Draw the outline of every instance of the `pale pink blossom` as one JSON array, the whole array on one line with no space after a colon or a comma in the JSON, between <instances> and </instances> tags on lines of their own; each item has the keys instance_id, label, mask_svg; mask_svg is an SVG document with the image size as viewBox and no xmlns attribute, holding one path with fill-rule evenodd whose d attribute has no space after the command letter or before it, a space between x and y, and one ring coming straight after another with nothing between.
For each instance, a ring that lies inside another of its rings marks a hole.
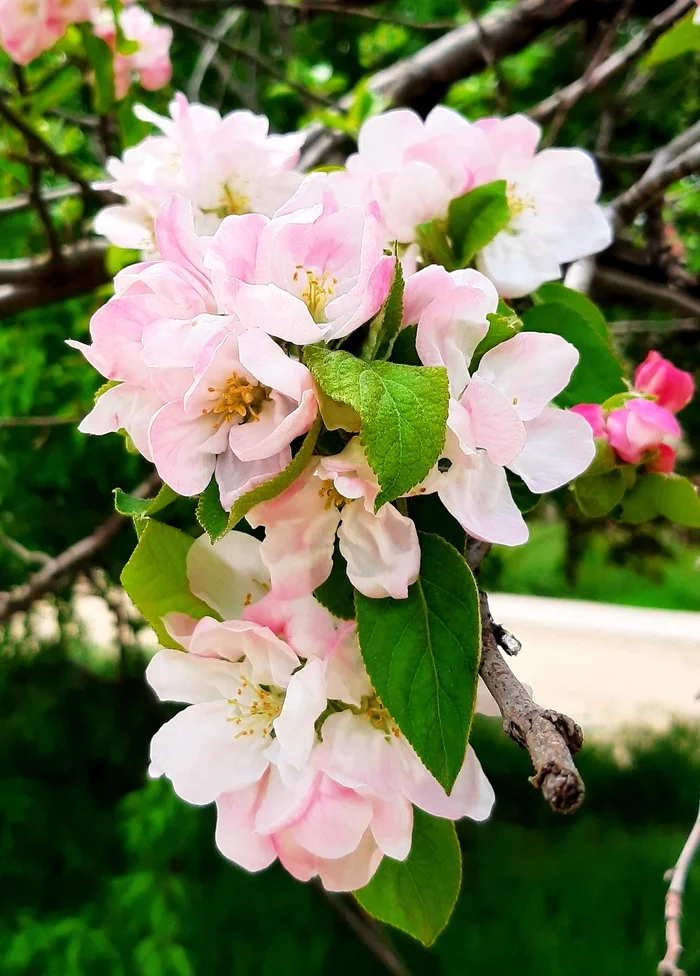
<instances>
[{"instance_id":1,"label":"pale pink blossom","mask_svg":"<svg viewBox=\"0 0 700 976\"><path fill-rule=\"evenodd\" d=\"M213 237L206 259L221 309L237 314L243 324L254 326L282 339L301 344L344 337L369 320L383 304L391 286L395 259L385 254L376 205L341 208L332 194L326 192L322 203L270 219L258 214L227 217Z\"/></svg>"},{"instance_id":2,"label":"pale pink blossom","mask_svg":"<svg viewBox=\"0 0 700 976\"><path fill-rule=\"evenodd\" d=\"M344 198L359 201L376 200L379 205L386 239L406 244L415 241L417 224L447 215L448 203L475 185L490 179L488 147L483 135L457 113L442 106L436 106L423 121L414 111L397 109L370 118L362 125L358 138L358 152L348 158L345 173L332 174L330 183Z\"/></svg>"},{"instance_id":3,"label":"pale pink blossom","mask_svg":"<svg viewBox=\"0 0 700 976\"><path fill-rule=\"evenodd\" d=\"M304 365L290 358L270 336L260 330L243 328L230 317L218 317L222 327L210 340L195 362L192 382L183 393L166 403L153 418L149 431L151 453L157 469L164 481L180 494L193 495L203 491L215 473L223 506L229 508L237 497L281 471L291 460L290 442L309 429L318 411L311 375Z\"/></svg>"},{"instance_id":4,"label":"pale pink blossom","mask_svg":"<svg viewBox=\"0 0 700 976\"><path fill-rule=\"evenodd\" d=\"M681 436L681 428L673 414L667 409L657 403L641 398L636 398L626 402L624 406L609 413L606 422L608 441L620 458L628 463L637 464L641 463L649 452L658 451L662 444L672 446ZM666 466L670 458L667 451L661 465Z\"/></svg>"},{"instance_id":5,"label":"pale pink blossom","mask_svg":"<svg viewBox=\"0 0 700 976\"><path fill-rule=\"evenodd\" d=\"M108 188L126 198L126 205L108 208L98 215L95 226L98 231L119 246L141 247L150 241L152 222L163 200L172 192L181 193L192 202L198 233L211 234L228 214L262 213L271 216L295 192L301 178L293 169L298 159L304 134L270 135L268 118L243 110L235 111L223 117L214 109L189 102L179 93L170 106L170 117L161 117L139 106L135 111L138 116L159 128L162 134L149 137L125 152L122 160L110 159L107 169L114 180Z\"/></svg>"},{"instance_id":6,"label":"pale pink blossom","mask_svg":"<svg viewBox=\"0 0 700 976\"><path fill-rule=\"evenodd\" d=\"M437 491L444 505L472 536L512 546L526 541L529 532L509 489L505 468L520 476L532 492L548 492L570 481L588 467L596 451L586 419L547 404L565 388L579 357L575 348L559 336L523 332L484 353L476 371L470 375L469 365L473 352L486 333L488 313L496 311L497 297L492 284L476 271L447 273L442 269L429 267L408 279L406 286L408 319L418 320L416 343L418 353L425 365L442 365L447 369L451 393L444 461L426 480L424 488Z\"/></svg>"},{"instance_id":7,"label":"pale pink blossom","mask_svg":"<svg viewBox=\"0 0 700 976\"><path fill-rule=\"evenodd\" d=\"M492 280L502 296L518 297L529 293L545 282L561 277L562 265L603 250L611 243L612 233L610 224L598 202L600 182L592 156L578 149L549 149L536 153L541 133L540 126L523 116L517 115L502 119L483 119L473 124L487 141L494 166L488 180L506 179L508 204L511 212L510 223L478 254L477 267Z\"/></svg>"},{"instance_id":8,"label":"pale pink blossom","mask_svg":"<svg viewBox=\"0 0 700 976\"><path fill-rule=\"evenodd\" d=\"M605 412L600 404L587 403L575 405L571 408L571 412L575 413L583 417L589 424L593 432L595 438L606 438L607 436Z\"/></svg>"},{"instance_id":9,"label":"pale pink blossom","mask_svg":"<svg viewBox=\"0 0 700 976\"><path fill-rule=\"evenodd\" d=\"M372 598L390 597L401 600L408 595L408 586L417 579L420 566L420 549L414 523L388 503L374 513L374 501L379 491L377 481L367 462L358 438L353 438L339 455L315 459L287 491L272 501L257 506L246 516L252 526L265 525L266 535L261 547L261 557L270 570L273 590L281 599L294 599L313 592L330 574L336 532L340 550L347 563L347 577L359 591Z\"/></svg>"},{"instance_id":10,"label":"pale pink blossom","mask_svg":"<svg viewBox=\"0 0 700 976\"><path fill-rule=\"evenodd\" d=\"M0 0L0 45L15 63L25 65L45 51L51 48L64 35L68 24L90 20L95 6L94 0Z\"/></svg>"},{"instance_id":11,"label":"pale pink blossom","mask_svg":"<svg viewBox=\"0 0 700 976\"><path fill-rule=\"evenodd\" d=\"M635 372L634 385L636 390L641 393L654 396L657 404L675 414L684 408L693 398L695 384L692 375L676 367L656 351L652 350L638 367Z\"/></svg>"}]
</instances>

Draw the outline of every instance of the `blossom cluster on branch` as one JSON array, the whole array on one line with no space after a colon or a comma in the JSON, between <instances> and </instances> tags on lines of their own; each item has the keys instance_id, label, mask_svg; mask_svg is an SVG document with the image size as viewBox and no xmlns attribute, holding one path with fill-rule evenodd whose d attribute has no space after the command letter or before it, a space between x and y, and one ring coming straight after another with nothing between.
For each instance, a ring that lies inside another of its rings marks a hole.
<instances>
[{"instance_id":1,"label":"blossom cluster on branch","mask_svg":"<svg viewBox=\"0 0 700 976\"><path fill-rule=\"evenodd\" d=\"M93 37L105 43L104 52L98 47L94 52L93 58L108 56L112 60L114 96L117 100L124 98L135 78L145 90L157 90L166 86L173 76L169 52L172 40L171 27L156 24L148 11L129 0L108 3L103 0L0 0L0 45L16 64L26 65L64 38L70 25L82 24Z\"/></svg>"},{"instance_id":2,"label":"blossom cluster on branch","mask_svg":"<svg viewBox=\"0 0 700 976\"><path fill-rule=\"evenodd\" d=\"M140 248L143 259L116 274L113 295L91 318L91 343L71 342L107 380L80 429L93 435L119 431L157 470L165 486L151 502L118 496L118 509L136 518L139 540L121 581L164 645L149 665L148 678L160 698L188 704L152 740L152 773L167 776L186 802L217 804L217 844L227 857L253 871L278 859L295 877L354 892L371 911L393 899L410 916L408 886L393 872L440 874L447 921L459 879L459 852L449 820L488 817L494 795L468 743L473 712L494 707L478 680L482 625L477 585L463 554L467 537L513 546L527 541L526 513L542 494L570 486L582 510L595 517L627 506L636 519L668 514L669 486L678 519L696 525L700 503L690 482L669 473L666 437L680 435L674 415L693 394L687 376L652 354L629 387L599 309L557 282L565 264L607 247L611 229L598 202L599 183L592 157L576 149L537 151L539 128L523 116L472 122L441 106L423 119L399 109L366 120L346 168L303 175L296 168L303 136L270 134L267 119L242 110L225 116L177 95L166 119L137 109L158 130L108 165L122 203L100 212L95 227L116 245ZM205 533L196 540L153 517L176 496L198 497L196 516Z\"/></svg>"}]
</instances>

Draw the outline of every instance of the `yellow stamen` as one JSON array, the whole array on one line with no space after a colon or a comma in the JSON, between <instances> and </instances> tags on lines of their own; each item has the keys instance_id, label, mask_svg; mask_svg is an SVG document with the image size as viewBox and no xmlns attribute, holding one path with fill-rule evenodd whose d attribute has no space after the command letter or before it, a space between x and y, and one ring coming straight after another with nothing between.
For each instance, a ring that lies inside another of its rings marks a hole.
<instances>
[{"instance_id":1,"label":"yellow stamen","mask_svg":"<svg viewBox=\"0 0 700 976\"><path fill-rule=\"evenodd\" d=\"M332 480L327 479L322 481L318 493L319 497L325 498L325 502L324 506L325 510L329 510L334 506L340 511L348 501L345 497L338 492Z\"/></svg>"},{"instance_id":2,"label":"yellow stamen","mask_svg":"<svg viewBox=\"0 0 700 976\"><path fill-rule=\"evenodd\" d=\"M323 313L328 302L331 297L338 282L337 278L331 276L327 270L321 276L306 268L307 285L301 295L315 321L319 322L323 320ZM293 280L298 282L298 273L301 266L297 266Z\"/></svg>"},{"instance_id":3,"label":"yellow stamen","mask_svg":"<svg viewBox=\"0 0 700 976\"><path fill-rule=\"evenodd\" d=\"M257 422L264 403L270 399L270 389L262 385L252 384L234 372L226 382L226 386L213 407L202 409L204 414L211 413L221 417L214 426L215 431L219 428L223 422L230 423L236 418L240 418L240 424L252 421ZM215 392L214 388L209 387L208 392Z\"/></svg>"}]
</instances>

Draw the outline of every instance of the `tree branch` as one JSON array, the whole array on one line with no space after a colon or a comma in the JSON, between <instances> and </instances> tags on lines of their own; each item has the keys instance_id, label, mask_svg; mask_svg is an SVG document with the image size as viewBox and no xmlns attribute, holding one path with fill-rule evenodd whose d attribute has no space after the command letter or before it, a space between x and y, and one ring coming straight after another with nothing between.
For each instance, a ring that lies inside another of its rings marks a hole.
<instances>
[{"instance_id":1,"label":"tree branch","mask_svg":"<svg viewBox=\"0 0 700 976\"><path fill-rule=\"evenodd\" d=\"M34 202L29 194L20 194L20 195L0 201L0 218L13 215L33 208ZM48 204L82 194L81 188L76 183L70 183L63 186L43 190L41 194L42 201ZM107 190L93 190L93 196L100 203L105 205L123 202L123 198L118 195Z\"/></svg>"},{"instance_id":2,"label":"tree branch","mask_svg":"<svg viewBox=\"0 0 700 976\"><path fill-rule=\"evenodd\" d=\"M103 239L87 239L63 248L61 264L57 266L46 256L0 262L0 319L13 314L88 293L95 288L112 280L104 264L105 253L109 245Z\"/></svg>"},{"instance_id":3,"label":"tree branch","mask_svg":"<svg viewBox=\"0 0 700 976\"><path fill-rule=\"evenodd\" d=\"M583 734L579 726L567 716L536 704L522 684L513 673L499 651L486 595L481 593L482 628L482 653L480 674L502 713L504 730L513 740L527 750L531 758L535 772L530 781L539 789L553 812L568 814L575 812L582 804L584 797L584 784L573 762L572 754L580 750L583 740Z\"/></svg>"},{"instance_id":4,"label":"tree branch","mask_svg":"<svg viewBox=\"0 0 700 976\"><path fill-rule=\"evenodd\" d=\"M670 883L665 902L666 942L667 947L665 955L658 967L658 976L684 976L683 971L679 969L678 962L683 949L681 940L680 925L682 914L682 903L688 872L696 852L700 844L700 808L697 818L678 859L675 866L670 872Z\"/></svg>"},{"instance_id":5,"label":"tree branch","mask_svg":"<svg viewBox=\"0 0 700 976\"><path fill-rule=\"evenodd\" d=\"M95 529L93 533L77 542L56 557L48 560L45 565L26 582L8 592L0 593L0 623L7 621L11 615L17 612L27 610L36 600L60 587L67 574L74 573L80 566L93 559L118 535L127 523L128 518L119 514L114 513ZM133 495L138 498L147 498L160 486L160 479L156 474L152 474L134 490Z\"/></svg>"},{"instance_id":6,"label":"tree branch","mask_svg":"<svg viewBox=\"0 0 700 976\"><path fill-rule=\"evenodd\" d=\"M630 42L575 81L530 109L527 113L530 117L538 121L542 121L561 108L567 111L585 94L592 92L634 61L649 48L660 35L669 28L694 6L693 0L677 0L671 6L650 21Z\"/></svg>"},{"instance_id":7,"label":"tree branch","mask_svg":"<svg viewBox=\"0 0 700 976\"><path fill-rule=\"evenodd\" d=\"M611 209L617 230L631 223L638 214L644 211L663 194L667 187L685 177L700 171L700 140L662 166L652 164L640 179L612 202Z\"/></svg>"}]
</instances>

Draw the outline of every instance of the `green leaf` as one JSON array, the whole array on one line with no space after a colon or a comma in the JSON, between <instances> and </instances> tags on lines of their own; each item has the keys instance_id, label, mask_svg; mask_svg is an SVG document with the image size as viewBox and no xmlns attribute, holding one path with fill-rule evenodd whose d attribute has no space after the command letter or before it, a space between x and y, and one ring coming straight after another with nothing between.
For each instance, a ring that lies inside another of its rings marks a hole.
<instances>
[{"instance_id":1,"label":"green leaf","mask_svg":"<svg viewBox=\"0 0 700 976\"><path fill-rule=\"evenodd\" d=\"M99 115L107 114L115 100L113 61L113 54L108 44L101 38L95 35L91 26L79 23L78 27L81 32L86 53L94 73L93 92L93 109Z\"/></svg>"},{"instance_id":2,"label":"green leaf","mask_svg":"<svg viewBox=\"0 0 700 976\"><path fill-rule=\"evenodd\" d=\"M324 425L328 431L343 430L356 433L360 430L361 422L359 414L350 406L337 401L328 396L317 385L316 392L320 412Z\"/></svg>"},{"instance_id":3,"label":"green leaf","mask_svg":"<svg viewBox=\"0 0 700 976\"><path fill-rule=\"evenodd\" d=\"M542 499L542 495L533 493L519 476L506 469L507 480L514 500L519 509L522 513L526 513L534 509Z\"/></svg>"},{"instance_id":4,"label":"green leaf","mask_svg":"<svg viewBox=\"0 0 700 976\"><path fill-rule=\"evenodd\" d=\"M438 217L431 221L420 224L416 226L416 240L420 250L423 264L427 265L432 263L441 264L449 271L455 270L458 265L448 237L445 222Z\"/></svg>"},{"instance_id":5,"label":"green leaf","mask_svg":"<svg viewBox=\"0 0 700 976\"><path fill-rule=\"evenodd\" d=\"M558 303L566 305L582 317L609 347L612 343L611 334L606 320L599 307L584 295L579 292L567 287L561 282L548 282L540 287L532 296L536 304L547 304Z\"/></svg>"},{"instance_id":6,"label":"green leaf","mask_svg":"<svg viewBox=\"0 0 700 976\"><path fill-rule=\"evenodd\" d=\"M370 323L367 336L362 346L361 358L368 361L376 359L387 359L391 353L395 341L401 329L403 310L404 279L400 262L396 259L393 282L388 297L381 309Z\"/></svg>"},{"instance_id":7,"label":"green leaf","mask_svg":"<svg viewBox=\"0 0 700 976\"><path fill-rule=\"evenodd\" d=\"M409 588L408 598L401 600L368 598L358 592L355 597L359 641L363 658L373 685L385 706L426 767L449 793L463 763L474 710L481 645L479 598L473 575L462 556L442 538L434 534L419 533L421 548L421 567L419 579Z\"/></svg>"},{"instance_id":8,"label":"green leaf","mask_svg":"<svg viewBox=\"0 0 700 976\"><path fill-rule=\"evenodd\" d=\"M425 478L441 454L445 440L449 396L447 374L443 367L416 367L381 361L367 363L344 351L332 351L326 346L318 344L305 347L304 360L321 389L334 399L350 405L361 415L360 438L370 465L377 476L381 489L375 501L375 512L384 504L406 493Z\"/></svg>"},{"instance_id":9,"label":"green leaf","mask_svg":"<svg viewBox=\"0 0 700 976\"><path fill-rule=\"evenodd\" d=\"M621 502L626 490L625 476L620 468L614 468L606 472L590 476L579 477L573 484L573 491L576 502L583 514L590 518L598 518L606 515Z\"/></svg>"},{"instance_id":10,"label":"green leaf","mask_svg":"<svg viewBox=\"0 0 700 976\"><path fill-rule=\"evenodd\" d=\"M347 564L340 551L336 540L333 552L333 564L330 577L313 592L316 599L335 617L345 620L350 620L355 618L354 589L347 576Z\"/></svg>"},{"instance_id":11,"label":"green leaf","mask_svg":"<svg viewBox=\"0 0 700 976\"><path fill-rule=\"evenodd\" d=\"M26 98L26 105L34 116L40 116L44 114L66 100L73 94L80 89L83 83L83 74L75 65L69 64L52 77L46 84L32 92L30 97Z\"/></svg>"},{"instance_id":12,"label":"green leaf","mask_svg":"<svg viewBox=\"0 0 700 976\"><path fill-rule=\"evenodd\" d=\"M642 68L648 68L676 58L689 52L700 50L700 25L693 23L694 10L659 37L651 50L642 61Z\"/></svg>"},{"instance_id":13,"label":"green leaf","mask_svg":"<svg viewBox=\"0 0 700 976\"><path fill-rule=\"evenodd\" d=\"M197 619L207 616L216 616L215 612L191 593L187 575L187 554L194 540L183 532L166 524L148 519L144 519L139 521L143 528L137 546L122 572L121 581L126 592L141 613L154 630L162 646L179 649L179 645L170 637L162 623L163 616L171 612L181 612Z\"/></svg>"},{"instance_id":14,"label":"green leaf","mask_svg":"<svg viewBox=\"0 0 700 976\"><path fill-rule=\"evenodd\" d=\"M500 180L482 185L451 201L448 211L447 229L459 267L465 267L469 264L478 251L482 250L501 231L510 223L511 215L506 194L507 184L505 180Z\"/></svg>"},{"instance_id":15,"label":"green leaf","mask_svg":"<svg viewBox=\"0 0 700 976\"><path fill-rule=\"evenodd\" d=\"M117 512L125 516L136 517L150 516L160 511L180 497L177 493L164 483L154 498L148 499L137 498L125 492L119 488L114 489L115 508Z\"/></svg>"},{"instance_id":16,"label":"green leaf","mask_svg":"<svg viewBox=\"0 0 700 976\"><path fill-rule=\"evenodd\" d=\"M605 411L610 411L622 408L629 401L640 398L638 393L626 392L616 394L604 401L602 406ZM655 397L642 397L645 399L655 399Z\"/></svg>"},{"instance_id":17,"label":"green leaf","mask_svg":"<svg viewBox=\"0 0 700 976\"><path fill-rule=\"evenodd\" d=\"M689 480L679 475L671 474L650 473L640 476L632 489L624 498L622 516L623 520L634 523L647 521L659 516L663 516L674 523L694 528L700 528L700 497L697 490Z\"/></svg>"},{"instance_id":18,"label":"green leaf","mask_svg":"<svg viewBox=\"0 0 700 976\"><path fill-rule=\"evenodd\" d=\"M214 476L205 490L200 494L196 510L196 518L209 537L212 543L217 541L227 532L229 516L221 504L220 500L219 487Z\"/></svg>"},{"instance_id":19,"label":"green leaf","mask_svg":"<svg viewBox=\"0 0 700 976\"><path fill-rule=\"evenodd\" d=\"M359 904L372 916L403 931L427 946L432 945L447 924L455 906L461 885L462 871L461 852L454 825L451 821L434 818L415 807L412 845L408 857L402 863L386 856L368 885L354 893Z\"/></svg>"},{"instance_id":20,"label":"green leaf","mask_svg":"<svg viewBox=\"0 0 700 976\"><path fill-rule=\"evenodd\" d=\"M579 362L565 391L556 398L555 402L561 406L570 406L580 403L601 403L613 394L627 390L623 377L623 367L621 363L599 334L579 312L560 302L537 305L523 315L523 331L558 334L575 346L579 352Z\"/></svg>"},{"instance_id":21,"label":"green leaf","mask_svg":"<svg viewBox=\"0 0 700 976\"><path fill-rule=\"evenodd\" d=\"M596 454L593 460L581 477L596 476L607 472L616 467L617 463L617 457L613 449L605 437L594 438L596 450Z\"/></svg>"},{"instance_id":22,"label":"green leaf","mask_svg":"<svg viewBox=\"0 0 700 976\"><path fill-rule=\"evenodd\" d=\"M472 373L477 369L483 355L489 350L515 336L521 328L523 323L519 316L500 299L497 312L488 314L489 328L487 333L477 347L471 360L470 369Z\"/></svg>"},{"instance_id":23,"label":"green leaf","mask_svg":"<svg viewBox=\"0 0 700 976\"><path fill-rule=\"evenodd\" d=\"M321 429L321 419L317 418L305 437L298 451L286 468L268 481L250 491L235 501L229 514L226 531L233 529L247 514L255 505L272 500L289 488L310 461Z\"/></svg>"},{"instance_id":24,"label":"green leaf","mask_svg":"<svg viewBox=\"0 0 700 976\"><path fill-rule=\"evenodd\" d=\"M417 324L411 324L402 329L397 338L392 351L392 361L406 365L417 366L421 366L422 364L416 349L416 344Z\"/></svg>"}]
</instances>

